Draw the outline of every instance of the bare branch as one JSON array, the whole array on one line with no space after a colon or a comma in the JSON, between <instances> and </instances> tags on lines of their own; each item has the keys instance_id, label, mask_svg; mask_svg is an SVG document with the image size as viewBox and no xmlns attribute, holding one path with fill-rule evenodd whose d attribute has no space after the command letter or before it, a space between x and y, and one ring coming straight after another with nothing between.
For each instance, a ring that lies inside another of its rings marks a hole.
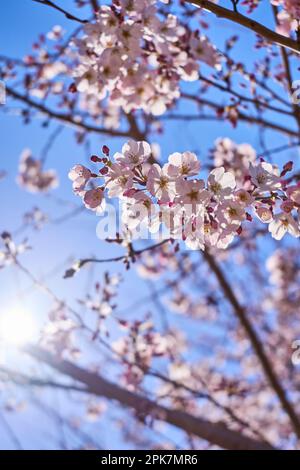
<instances>
[{"instance_id":1,"label":"bare branch","mask_svg":"<svg viewBox=\"0 0 300 470\"><path fill-rule=\"evenodd\" d=\"M226 86L219 83L200 74L198 79L220 90L228 93L236 97L240 101L244 101L252 104L258 108L265 108L271 111L277 112L289 116L293 116L293 113L291 111L283 109L260 100L255 97L248 97L241 94L232 89L229 85Z\"/></svg>"},{"instance_id":2,"label":"bare branch","mask_svg":"<svg viewBox=\"0 0 300 470\"><path fill-rule=\"evenodd\" d=\"M91 263L109 263L123 261L135 261L135 258L147 251L151 251L156 249L169 242L170 242L170 239L166 239L156 244L149 246L139 250L135 250L131 244L129 244L128 251L125 255L121 255L116 257L110 258L99 259L95 258L90 258L82 259L77 262L76 268L71 268L66 271L64 278L68 278L72 277L75 273L85 265Z\"/></svg>"},{"instance_id":3,"label":"bare branch","mask_svg":"<svg viewBox=\"0 0 300 470\"><path fill-rule=\"evenodd\" d=\"M259 125L267 129L272 129L270 130L278 131L286 135L295 137L299 137L298 131L289 128L263 118L252 116L247 115L241 111L237 110L237 119L241 121ZM182 93L182 98L194 101L201 106L206 106L217 111L222 107L221 105L210 100L209 100L185 93ZM193 117L193 119L198 119L198 116ZM224 119L221 116L220 119Z\"/></svg>"},{"instance_id":4,"label":"bare branch","mask_svg":"<svg viewBox=\"0 0 300 470\"><path fill-rule=\"evenodd\" d=\"M233 308L234 312L245 330L255 352L259 360L267 378L270 384L277 396L283 408L289 417L297 436L300 437L300 420L293 407L286 395L286 393L277 377L269 360L265 352L260 340L247 316L247 312L246 311L239 302L233 290L224 273L213 256L206 250L203 255L210 268L214 273L225 296Z\"/></svg>"},{"instance_id":5,"label":"bare branch","mask_svg":"<svg viewBox=\"0 0 300 470\"><path fill-rule=\"evenodd\" d=\"M211 1L207 0L186 0L187 2L211 12L215 14L217 17L226 19L238 24L239 24L261 36L265 39L270 42L289 49L298 54L300 54L300 47L297 41L279 34L256 21L239 13L236 11L227 9Z\"/></svg>"},{"instance_id":6,"label":"bare branch","mask_svg":"<svg viewBox=\"0 0 300 470\"><path fill-rule=\"evenodd\" d=\"M141 395L132 392L108 381L99 375L90 372L68 361L63 360L38 347L32 346L27 346L23 350L37 360L47 364L54 369L62 373L87 386L90 393L106 398L110 400L115 400L124 406L134 409L137 413L144 416L149 415L159 420L166 422L179 428L189 434L193 434L225 449L241 449L245 450L272 449L269 445L257 441L245 436L239 432L228 429L225 425L217 423L212 423L206 420L191 415L183 411L172 409L159 405L153 401Z\"/></svg>"},{"instance_id":7,"label":"bare branch","mask_svg":"<svg viewBox=\"0 0 300 470\"><path fill-rule=\"evenodd\" d=\"M39 111L43 114L49 117L65 123L69 124L74 127L84 130L84 131L113 136L130 137L130 131L119 131L111 129L107 129L81 122L74 119L71 114L67 114L59 113L46 107L46 106L33 100L27 96L19 93L11 88L7 86L6 89L7 94L11 96L16 99L25 103L29 106Z\"/></svg>"},{"instance_id":8,"label":"bare branch","mask_svg":"<svg viewBox=\"0 0 300 470\"><path fill-rule=\"evenodd\" d=\"M90 0L90 3L94 14L96 14L97 13L99 9L98 0Z\"/></svg>"},{"instance_id":9,"label":"bare branch","mask_svg":"<svg viewBox=\"0 0 300 470\"><path fill-rule=\"evenodd\" d=\"M49 387L50 388L60 389L66 391L70 391L81 392L86 393L88 390L84 387L73 384L65 384L50 380L44 380L39 378L27 376L27 375L5 368L7 367L0 366L0 374L3 374L5 378L4 377L3 381L10 381L18 385L26 385L45 388Z\"/></svg>"},{"instance_id":10,"label":"bare branch","mask_svg":"<svg viewBox=\"0 0 300 470\"><path fill-rule=\"evenodd\" d=\"M62 13L63 13L66 18L83 24L88 23L88 20L84 20L70 13L54 3L50 0L33 0L34 2L39 3L43 5L48 6Z\"/></svg>"},{"instance_id":11,"label":"bare branch","mask_svg":"<svg viewBox=\"0 0 300 470\"><path fill-rule=\"evenodd\" d=\"M280 47L280 50L284 69L285 69L288 87L291 96L293 93L293 82L292 73L290 65L288 53L284 47ZM299 132L300 130L300 109L298 105L294 104L292 105L294 114L298 126ZM276 24L278 24L278 20L277 16L278 10L277 6L273 5L272 4L272 9L275 18Z\"/></svg>"}]
</instances>

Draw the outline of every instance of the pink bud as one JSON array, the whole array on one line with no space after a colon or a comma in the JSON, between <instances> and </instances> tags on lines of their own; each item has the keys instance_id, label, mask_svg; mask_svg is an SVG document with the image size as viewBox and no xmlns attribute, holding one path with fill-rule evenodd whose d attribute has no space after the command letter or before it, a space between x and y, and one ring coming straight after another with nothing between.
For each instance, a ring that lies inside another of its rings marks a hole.
<instances>
[{"instance_id":1,"label":"pink bud","mask_svg":"<svg viewBox=\"0 0 300 470\"><path fill-rule=\"evenodd\" d=\"M107 156L109 156L110 150L108 146L104 145L103 144L102 150L103 154Z\"/></svg>"},{"instance_id":2,"label":"pink bud","mask_svg":"<svg viewBox=\"0 0 300 470\"><path fill-rule=\"evenodd\" d=\"M97 162L101 162L102 160L102 159L95 155L92 155L90 158L91 161L95 163Z\"/></svg>"},{"instance_id":3,"label":"pink bud","mask_svg":"<svg viewBox=\"0 0 300 470\"><path fill-rule=\"evenodd\" d=\"M293 161L291 161L287 162L283 167L283 170L286 172L291 171L293 168Z\"/></svg>"},{"instance_id":4,"label":"pink bud","mask_svg":"<svg viewBox=\"0 0 300 470\"><path fill-rule=\"evenodd\" d=\"M70 84L68 91L71 93L75 93L77 92L77 88L75 83L71 83L73 84Z\"/></svg>"},{"instance_id":5,"label":"pink bud","mask_svg":"<svg viewBox=\"0 0 300 470\"><path fill-rule=\"evenodd\" d=\"M107 174L109 170L108 167L104 166L106 167L104 167L99 171L101 175L106 175Z\"/></svg>"}]
</instances>

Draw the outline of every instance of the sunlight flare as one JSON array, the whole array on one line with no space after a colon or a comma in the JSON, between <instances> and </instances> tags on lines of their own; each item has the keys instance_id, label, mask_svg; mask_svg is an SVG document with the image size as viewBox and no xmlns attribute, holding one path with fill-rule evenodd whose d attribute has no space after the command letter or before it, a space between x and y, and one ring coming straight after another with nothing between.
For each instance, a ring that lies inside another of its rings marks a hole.
<instances>
[{"instance_id":1,"label":"sunlight flare","mask_svg":"<svg viewBox=\"0 0 300 470\"><path fill-rule=\"evenodd\" d=\"M33 340L37 332L37 328L31 314L22 310L15 310L11 311L7 311L0 315L0 340L8 344L16 346L21 346Z\"/></svg>"}]
</instances>

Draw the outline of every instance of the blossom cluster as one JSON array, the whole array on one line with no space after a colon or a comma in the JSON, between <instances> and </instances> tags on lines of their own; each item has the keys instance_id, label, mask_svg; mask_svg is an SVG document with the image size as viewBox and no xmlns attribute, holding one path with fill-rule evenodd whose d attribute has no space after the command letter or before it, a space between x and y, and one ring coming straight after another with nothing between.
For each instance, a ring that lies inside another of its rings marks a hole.
<instances>
[{"instance_id":1,"label":"blossom cluster","mask_svg":"<svg viewBox=\"0 0 300 470\"><path fill-rule=\"evenodd\" d=\"M277 15L278 22L278 26L277 28L278 32L284 35L289 36L292 31L296 31L299 29L300 9L300 0L270 0L273 5L281 7L281 8Z\"/></svg>"},{"instance_id":2,"label":"blossom cluster","mask_svg":"<svg viewBox=\"0 0 300 470\"><path fill-rule=\"evenodd\" d=\"M256 153L252 146L246 143L241 144L237 144L228 138L218 138L215 142L213 152L212 150L214 166L217 167L223 166L227 172L229 170L234 173L235 178L238 183L242 184L249 171L250 164L255 164L256 158Z\"/></svg>"},{"instance_id":3,"label":"blossom cluster","mask_svg":"<svg viewBox=\"0 0 300 470\"><path fill-rule=\"evenodd\" d=\"M220 68L220 58L216 49L204 35L189 30L181 24L175 15L168 14L166 18L161 18L157 13L156 0L141 0L137 3L130 0L121 0L111 6L105 5L100 7L95 23L89 23L84 27L85 35L81 38L76 38L73 42L77 46L80 60L74 72L75 84L75 89L82 93L90 99L102 100L108 97L109 104L108 108L117 110L120 106L126 113L139 109L155 115L160 115L164 113L169 105L180 96L179 85L180 78L186 81L198 80L199 60L212 67Z\"/></svg>"},{"instance_id":4,"label":"blossom cluster","mask_svg":"<svg viewBox=\"0 0 300 470\"><path fill-rule=\"evenodd\" d=\"M252 214L263 223L268 224L268 228L274 238L280 240L287 232L295 237L299 237L300 191L300 184L288 184L292 179L285 179L285 175L292 170L292 163L288 162L281 171L275 166L261 159L249 165L248 173L244 177L243 183L237 184L233 171L228 171L222 166L213 169L208 175L207 180L199 178L200 162L194 153L188 152L171 154L164 166L157 163L150 164L151 148L147 142L128 141L123 147L121 153L116 153L111 160L109 156L109 149L104 145L105 157L92 156L92 161L102 163L102 167L97 174L82 165L75 165L68 175L73 182L74 192L81 196L86 206L100 214L105 208L105 192L108 198L118 198L126 204L122 217L123 221L130 233L145 224L151 233L159 232L162 226L166 228L170 238L183 240L189 249L203 249L207 246L214 246L218 248L227 248L235 236L242 234L242 225L245 221L252 222ZM89 180L96 181L102 178L102 185L86 189Z\"/></svg>"},{"instance_id":5,"label":"blossom cluster","mask_svg":"<svg viewBox=\"0 0 300 470\"><path fill-rule=\"evenodd\" d=\"M76 347L76 343L74 338L77 327L77 323L69 316L67 307L62 303L56 301L49 314L49 322L46 323L43 328L40 342L41 346L59 356L64 355L66 352L75 359L80 353L80 350Z\"/></svg>"},{"instance_id":6,"label":"blossom cluster","mask_svg":"<svg viewBox=\"0 0 300 470\"><path fill-rule=\"evenodd\" d=\"M127 335L121 337L112 343L112 349L118 356L122 357L125 367L125 371L122 378L127 385L134 389L142 382L144 375L152 364L153 359L161 357L167 357L175 354L176 349L180 347L180 343L178 340L176 348L176 342L177 338L172 334L162 334L156 331L152 322L147 318L143 321L139 321L129 322L120 320L120 324Z\"/></svg>"},{"instance_id":7,"label":"blossom cluster","mask_svg":"<svg viewBox=\"0 0 300 470\"><path fill-rule=\"evenodd\" d=\"M28 250L29 250L29 246L28 246L26 241L23 242L17 245L13 240L11 234L7 232L3 232L0 239L1 243L0 256L0 269L13 264L18 256L19 255Z\"/></svg>"},{"instance_id":8,"label":"blossom cluster","mask_svg":"<svg viewBox=\"0 0 300 470\"><path fill-rule=\"evenodd\" d=\"M289 247L287 248L281 248L274 251L271 256L267 259L266 266L269 273L269 280L272 288L266 302L266 306L276 310L281 316L288 315L290 319L295 317L296 323L298 323L297 318L298 305L300 300L299 285L300 276L298 251L296 247ZM294 335L295 331L291 334Z\"/></svg>"},{"instance_id":9,"label":"blossom cluster","mask_svg":"<svg viewBox=\"0 0 300 470\"><path fill-rule=\"evenodd\" d=\"M33 158L32 155L31 150L25 149L22 153L20 158L19 167L19 171L17 179L18 184L26 189L31 192L46 192L57 187L58 183L56 172L54 170L50 170L44 171L42 167L42 162L39 160Z\"/></svg>"}]
</instances>

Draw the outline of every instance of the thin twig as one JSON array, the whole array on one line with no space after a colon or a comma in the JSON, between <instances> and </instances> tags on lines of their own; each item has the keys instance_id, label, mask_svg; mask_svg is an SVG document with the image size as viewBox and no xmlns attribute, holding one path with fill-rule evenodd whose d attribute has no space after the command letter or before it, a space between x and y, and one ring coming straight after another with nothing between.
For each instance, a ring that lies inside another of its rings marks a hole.
<instances>
[{"instance_id":1,"label":"thin twig","mask_svg":"<svg viewBox=\"0 0 300 470\"><path fill-rule=\"evenodd\" d=\"M270 29L258 22L235 11L227 9L211 1L207 0L185 0L186 2L202 8L215 14L217 17L222 18L229 20L246 28L252 31L261 36L268 41L289 49L298 54L300 54L300 47L298 42L288 37L282 35Z\"/></svg>"},{"instance_id":2,"label":"thin twig","mask_svg":"<svg viewBox=\"0 0 300 470\"><path fill-rule=\"evenodd\" d=\"M63 13L66 18L83 24L88 23L88 20L86 19L82 19L70 13L61 7L57 5L50 0L31 0L33 1L40 4L51 7L52 8L62 13Z\"/></svg>"}]
</instances>

